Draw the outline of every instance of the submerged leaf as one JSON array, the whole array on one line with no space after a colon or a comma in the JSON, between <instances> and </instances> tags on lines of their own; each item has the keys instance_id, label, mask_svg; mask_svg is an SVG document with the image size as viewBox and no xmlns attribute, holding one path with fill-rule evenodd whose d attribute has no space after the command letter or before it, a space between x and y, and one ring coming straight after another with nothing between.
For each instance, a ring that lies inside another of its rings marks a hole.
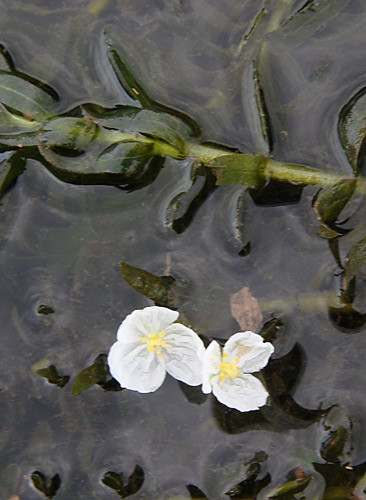
<instances>
[{"instance_id":1,"label":"submerged leaf","mask_svg":"<svg viewBox=\"0 0 366 500\"><path fill-rule=\"evenodd\" d=\"M313 475L309 475L304 478L298 479L294 479L287 482L268 493L268 498L270 499L287 500L291 500L295 498L293 495L304 491L312 479Z\"/></svg>"},{"instance_id":2,"label":"submerged leaf","mask_svg":"<svg viewBox=\"0 0 366 500\"><path fill-rule=\"evenodd\" d=\"M60 474L56 474L48 481L47 477L39 471L35 470L31 475L31 479L33 483L34 487L44 494L48 498L53 498L57 492L60 487L61 483L61 479L59 475Z\"/></svg>"},{"instance_id":3,"label":"submerged leaf","mask_svg":"<svg viewBox=\"0 0 366 500\"><path fill-rule=\"evenodd\" d=\"M347 288L351 280L355 277L358 272L366 263L366 237L356 243L349 251L346 257L344 267L345 271L344 280L344 289Z\"/></svg>"},{"instance_id":4,"label":"submerged leaf","mask_svg":"<svg viewBox=\"0 0 366 500\"><path fill-rule=\"evenodd\" d=\"M50 384L54 384L61 388L65 386L71 377L67 375L60 375L57 370L55 366L55 365L52 364L48 366L49 367L38 369L37 368L36 373L41 376L47 379Z\"/></svg>"},{"instance_id":5,"label":"submerged leaf","mask_svg":"<svg viewBox=\"0 0 366 500\"><path fill-rule=\"evenodd\" d=\"M245 475L245 479L239 483L238 483L233 486L224 494L230 497L228 498L235 499L250 500L256 498L262 489L263 489L271 482L271 475L268 473L259 479L258 476L261 475L262 463L266 461L268 457L265 452L257 452L253 458L249 462L245 462L244 465L248 466Z\"/></svg>"},{"instance_id":6,"label":"submerged leaf","mask_svg":"<svg viewBox=\"0 0 366 500\"><path fill-rule=\"evenodd\" d=\"M366 136L366 88L363 88L345 105L341 111L338 125L338 129L341 142L348 159L355 173L359 173L361 161L364 155L366 144L365 140Z\"/></svg>"},{"instance_id":7,"label":"submerged leaf","mask_svg":"<svg viewBox=\"0 0 366 500\"><path fill-rule=\"evenodd\" d=\"M336 430L330 432L328 437L321 447L320 453L323 459L328 462L336 462L338 458L342 455L346 443L348 438L348 431L343 426L339 426Z\"/></svg>"},{"instance_id":8,"label":"submerged leaf","mask_svg":"<svg viewBox=\"0 0 366 500\"><path fill-rule=\"evenodd\" d=\"M337 221L337 220L354 193L357 183L357 179L344 179L337 183L332 188L321 190L317 196L313 206L315 214L321 224L318 233L322 238L331 239L339 236L345 232L333 224Z\"/></svg>"},{"instance_id":9,"label":"submerged leaf","mask_svg":"<svg viewBox=\"0 0 366 500\"><path fill-rule=\"evenodd\" d=\"M195 214L207 198L217 187L215 184L216 179L211 170L200 165L192 167L192 183L186 192L181 193L174 198L171 202L168 210L169 214L172 219L170 223L173 230L180 234L184 232L189 226L192 221Z\"/></svg>"},{"instance_id":10,"label":"submerged leaf","mask_svg":"<svg viewBox=\"0 0 366 500\"><path fill-rule=\"evenodd\" d=\"M152 274L147 271L130 265L122 261L120 264L121 273L128 284L136 290L160 306L174 308L171 292L171 285L175 282L174 278L164 276L160 277Z\"/></svg>"},{"instance_id":11,"label":"submerged leaf","mask_svg":"<svg viewBox=\"0 0 366 500\"><path fill-rule=\"evenodd\" d=\"M100 354L96 359L92 365L82 370L75 378L71 391L71 395L77 396L94 385L96 384L100 384L104 382L109 373L108 367L105 354Z\"/></svg>"},{"instance_id":12,"label":"submerged leaf","mask_svg":"<svg viewBox=\"0 0 366 500\"><path fill-rule=\"evenodd\" d=\"M231 295L230 300L231 311L232 315L236 320L243 331L250 330L256 333L262 323L263 318L258 301L251 293L248 287L244 287L237 292Z\"/></svg>"},{"instance_id":13,"label":"submerged leaf","mask_svg":"<svg viewBox=\"0 0 366 500\"><path fill-rule=\"evenodd\" d=\"M117 43L110 38L106 40L107 46L108 58L121 85L131 98L140 102L143 108L159 112L167 113L174 116L187 124L195 137L199 136L201 132L199 127L195 121L188 115L180 111L162 104L154 100L146 91L134 76L126 63L121 57L120 54L124 52L121 47L116 44Z\"/></svg>"},{"instance_id":14,"label":"submerged leaf","mask_svg":"<svg viewBox=\"0 0 366 500\"><path fill-rule=\"evenodd\" d=\"M50 95L40 88L29 81L25 80L14 74L0 72L0 103L16 111L21 116L26 116L32 121L43 122L54 113L55 105L55 101Z\"/></svg>"},{"instance_id":15,"label":"submerged leaf","mask_svg":"<svg viewBox=\"0 0 366 500\"><path fill-rule=\"evenodd\" d=\"M243 77L243 87L246 91L242 93L244 115L251 129L255 143L256 148L259 153L268 154L272 149L272 135L270 127L270 119L266 104L262 86L257 66L257 61L253 60L244 70ZM264 7L260 13L263 14Z\"/></svg>"},{"instance_id":16,"label":"submerged leaf","mask_svg":"<svg viewBox=\"0 0 366 500\"><path fill-rule=\"evenodd\" d=\"M202 500L207 500L208 498L198 487L192 484L190 484L186 486L186 487L191 497L191 499Z\"/></svg>"},{"instance_id":17,"label":"submerged leaf","mask_svg":"<svg viewBox=\"0 0 366 500\"><path fill-rule=\"evenodd\" d=\"M125 484L124 475L111 471L106 472L102 479L102 483L106 486L114 490L121 498L125 498L129 496L133 495L139 491L144 481L144 473L142 468L137 464L134 470L128 479L127 484Z\"/></svg>"},{"instance_id":18,"label":"submerged leaf","mask_svg":"<svg viewBox=\"0 0 366 500\"><path fill-rule=\"evenodd\" d=\"M15 182L18 176L24 172L26 165L26 161L17 151L9 157L1 162L0 163L0 199Z\"/></svg>"}]
</instances>

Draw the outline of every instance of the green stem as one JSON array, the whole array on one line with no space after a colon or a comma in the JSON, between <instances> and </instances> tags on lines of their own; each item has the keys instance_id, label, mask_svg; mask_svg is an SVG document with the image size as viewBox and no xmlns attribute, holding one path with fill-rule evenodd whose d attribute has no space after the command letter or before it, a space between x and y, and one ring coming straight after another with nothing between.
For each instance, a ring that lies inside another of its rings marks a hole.
<instances>
[{"instance_id":1,"label":"green stem","mask_svg":"<svg viewBox=\"0 0 366 500\"><path fill-rule=\"evenodd\" d=\"M340 175L332 172L314 169L310 167L293 164L284 163L270 158L263 157L263 162L260 166L263 168L262 175L266 179L270 179L278 181L302 185L310 185L333 186L338 182L348 177L352 178L353 176ZM201 145L193 143L186 144L187 150L187 158L192 157L197 159L204 164L208 164L217 158L230 155L229 151L215 147ZM366 178L358 177L356 192L362 194L366 194Z\"/></svg>"}]
</instances>

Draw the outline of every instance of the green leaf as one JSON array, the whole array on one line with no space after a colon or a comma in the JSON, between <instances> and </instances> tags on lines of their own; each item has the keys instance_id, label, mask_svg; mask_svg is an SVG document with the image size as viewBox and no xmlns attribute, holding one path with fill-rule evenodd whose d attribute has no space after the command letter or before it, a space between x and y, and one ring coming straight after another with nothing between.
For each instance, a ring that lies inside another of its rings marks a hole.
<instances>
[{"instance_id":1,"label":"green leaf","mask_svg":"<svg viewBox=\"0 0 366 500\"><path fill-rule=\"evenodd\" d=\"M12 61L8 52L6 48L1 44L0 45L0 70L7 71L12 70L13 66Z\"/></svg>"},{"instance_id":2,"label":"green leaf","mask_svg":"<svg viewBox=\"0 0 366 500\"><path fill-rule=\"evenodd\" d=\"M53 498L60 487L61 483L61 479L59 475L60 474L56 474L48 481L46 476L39 471L37 470L31 473L31 477L34 487L44 494L48 498Z\"/></svg>"},{"instance_id":3,"label":"green leaf","mask_svg":"<svg viewBox=\"0 0 366 500\"><path fill-rule=\"evenodd\" d=\"M77 396L91 387L96 384L99 384L104 382L109 373L105 354L100 354L96 359L92 365L82 370L75 378L71 391L71 395Z\"/></svg>"},{"instance_id":4,"label":"green leaf","mask_svg":"<svg viewBox=\"0 0 366 500\"><path fill-rule=\"evenodd\" d=\"M121 498L125 498L129 496L133 495L139 491L144 481L144 473L142 468L138 465L136 465L135 469L129 477L127 484L125 484L124 475L111 471L106 472L102 479L102 483L106 486L114 490Z\"/></svg>"},{"instance_id":5,"label":"green leaf","mask_svg":"<svg viewBox=\"0 0 366 500\"><path fill-rule=\"evenodd\" d=\"M187 124L192 131L193 135L197 137L201 134L201 130L195 121L188 115L180 111L160 103L153 99L134 76L125 61L122 59L120 54L122 53L127 61L127 55L123 54L123 50L111 38L106 39L108 57L114 71L121 85L131 98L140 102L143 108L151 110L171 114Z\"/></svg>"},{"instance_id":6,"label":"green leaf","mask_svg":"<svg viewBox=\"0 0 366 500\"><path fill-rule=\"evenodd\" d=\"M10 144L5 139L11 140L13 138L10 136L17 136L20 134L27 133L31 134L38 130L41 126L41 124L33 119L33 121L28 118L19 116L11 113L8 110L4 105L0 104L0 143ZM17 142L21 142L17 137L13 137ZM32 144L36 144L36 140L33 140Z\"/></svg>"},{"instance_id":7,"label":"green leaf","mask_svg":"<svg viewBox=\"0 0 366 500\"><path fill-rule=\"evenodd\" d=\"M63 376L58 374L58 372L55 366L55 365L52 364L47 367L36 370L36 373L41 376L47 379L50 384L54 384L61 388L65 386L69 380L70 378L69 376L65 375Z\"/></svg>"},{"instance_id":8,"label":"green leaf","mask_svg":"<svg viewBox=\"0 0 366 500\"><path fill-rule=\"evenodd\" d=\"M338 126L338 131L343 148L355 174L359 174L360 163L364 153L366 133L366 88L363 88L345 105L340 114Z\"/></svg>"},{"instance_id":9,"label":"green leaf","mask_svg":"<svg viewBox=\"0 0 366 500\"><path fill-rule=\"evenodd\" d=\"M130 265L122 261L120 264L121 273L128 284L140 293L156 303L157 305L174 308L171 287L175 280L171 277L159 277L147 271Z\"/></svg>"},{"instance_id":10,"label":"green leaf","mask_svg":"<svg viewBox=\"0 0 366 500\"><path fill-rule=\"evenodd\" d=\"M107 128L117 129L123 132L138 133L154 138L159 139L166 142L178 150L181 156L185 156L185 140L193 137L194 132L190 126L176 116L171 114L132 107L118 106L112 109L106 109L93 105L84 105L83 109L86 115L90 117L100 125Z\"/></svg>"},{"instance_id":11,"label":"green leaf","mask_svg":"<svg viewBox=\"0 0 366 500\"><path fill-rule=\"evenodd\" d=\"M347 287L351 280L366 263L366 237L359 241L351 248L346 257L344 266L345 272L345 280Z\"/></svg>"},{"instance_id":12,"label":"green leaf","mask_svg":"<svg viewBox=\"0 0 366 500\"><path fill-rule=\"evenodd\" d=\"M193 164L190 179L191 185L186 190L174 197L171 201L167 211L166 222L179 234L185 231L192 221L196 212L207 198L217 187L215 184L216 178L211 170L206 168L202 165Z\"/></svg>"},{"instance_id":13,"label":"green leaf","mask_svg":"<svg viewBox=\"0 0 366 500\"><path fill-rule=\"evenodd\" d=\"M154 158L155 154L153 141L146 139L140 143L133 139L134 134L127 135L115 130L109 130L86 118L69 118L50 120L43 128L39 138L38 145L40 152L50 165L53 172L64 181L88 184L126 184L140 181L150 168L154 168L155 164Z\"/></svg>"},{"instance_id":14,"label":"green leaf","mask_svg":"<svg viewBox=\"0 0 366 500\"><path fill-rule=\"evenodd\" d=\"M280 486L268 493L268 499L278 499L289 500L295 498L294 495L303 491L308 485L312 479L313 475L309 475L302 479L297 479L291 480Z\"/></svg>"},{"instance_id":15,"label":"green leaf","mask_svg":"<svg viewBox=\"0 0 366 500\"><path fill-rule=\"evenodd\" d=\"M54 113L55 102L53 98L39 87L23 79L16 75L3 72L0 72L0 103L16 111L20 116L24 116L30 119L39 122L43 122Z\"/></svg>"},{"instance_id":16,"label":"green leaf","mask_svg":"<svg viewBox=\"0 0 366 500\"><path fill-rule=\"evenodd\" d=\"M77 151L84 152L87 148L97 137L101 131L100 127L91 120L83 118L64 117L66 118L58 118L48 121L43 127L39 139L40 142L50 148L55 146Z\"/></svg>"},{"instance_id":17,"label":"green leaf","mask_svg":"<svg viewBox=\"0 0 366 500\"><path fill-rule=\"evenodd\" d=\"M11 154L8 158L0 162L0 199L7 191L15 182L17 178L25 169L26 164L26 160L17 152Z\"/></svg>"},{"instance_id":18,"label":"green leaf","mask_svg":"<svg viewBox=\"0 0 366 500\"><path fill-rule=\"evenodd\" d=\"M211 160L207 166L213 169L213 171L216 176L218 185L232 184L237 185L245 185L251 187L259 187L264 185L266 180L264 175L264 171L268 161L267 157L261 155L241 154L234 153L229 155L221 156Z\"/></svg>"},{"instance_id":19,"label":"green leaf","mask_svg":"<svg viewBox=\"0 0 366 500\"><path fill-rule=\"evenodd\" d=\"M328 437L322 445L320 452L320 454L326 462L336 462L338 458L342 455L346 443L348 438L348 431L343 426L339 426L336 430L330 432Z\"/></svg>"},{"instance_id":20,"label":"green leaf","mask_svg":"<svg viewBox=\"0 0 366 500\"><path fill-rule=\"evenodd\" d=\"M243 110L246 121L247 120L254 138L256 150L260 153L267 154L272 150L272 135L270 123L270 119L266 103L258 69L257 61L253 60L244 70L243 77L243 87L247 90L243 94ZM263 16L264 7L259 15Z\"/></svg>"},{"instance_id":21,"label":"green leaf","mask_svg":"<svg viewBox=\"0 0 366 500\"><path fill-rule=\"evenodd\" d=\"M321 190L317 196L313 206L315 214L321 224L318 233L322 238L331 239L345 233L342 229L338 230L334 225L341 213L351 198L357 185L357 179L344 179L337 183L332 188Z\"/></svg>"}]
</instances>

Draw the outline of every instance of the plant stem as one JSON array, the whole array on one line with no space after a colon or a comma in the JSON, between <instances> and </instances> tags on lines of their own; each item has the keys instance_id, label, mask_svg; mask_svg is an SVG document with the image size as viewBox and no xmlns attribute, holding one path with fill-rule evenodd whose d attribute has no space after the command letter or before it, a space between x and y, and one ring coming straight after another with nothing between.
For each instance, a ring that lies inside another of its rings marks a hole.
<instances>
[{"instance_id":1,"label":"plant stem","mask_svg":"<svg viewBox=\"0 0 366 500\"><path fill-rule=\"evenodd\" d=\"M269 158L262 157L266 160L264 165L263 174L264 178L301 185L317 185L329 187L346 178L353 178L353 175L348 176L322 170L318 170L310 167L285 163ZM188 152L186 158L193 157L205 164L209 164L213 160L217 158L230 155L229 151L215 147L208 146L191 143L186 144ZM366 178L358 177L356 192L362 194L366 194Z\"/></svg>"}]
</instances>

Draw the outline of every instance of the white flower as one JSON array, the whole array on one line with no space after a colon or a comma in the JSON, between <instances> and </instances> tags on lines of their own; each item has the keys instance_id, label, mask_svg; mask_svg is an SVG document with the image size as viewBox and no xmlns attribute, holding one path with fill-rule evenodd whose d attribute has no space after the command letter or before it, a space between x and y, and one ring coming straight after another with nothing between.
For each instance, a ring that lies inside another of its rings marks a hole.
<instances>
[{"instance_id":1,"label":"white flower","mask_svg":"<svg viewBox=\"0 0 366 500\"><path fill-rule=\"evenodd\" d=\"M181 381L193 386L202 384L202 359L205 351L203 343L195 332L181 324L176 323L179 313L163 307L152 306L141 310L136 310L126 317L120 326L117 333L117 341L112 346L108 355L108 362L111 375L119 382L122 387L144 393L152 392L158 389L163 383L167 372L172 376Z\"/></svg>"},{"instance_id":2,"label":"white flower","mask_svg":"<svg viewBox=\"0 0 366 500\"><path fill-rule=\"evenodd\" d=\"M273 344L264 341L262 337L250 331L235 333L226 343L222 350L216 341L211 342L206 350L203 363L203 381L202 392L207 393L212 392L221 403L243 412L255 410L266 404L268 394L262 383L250 373L258 371L265 366L274 350Z\"/></svg>"}]
</instances>

